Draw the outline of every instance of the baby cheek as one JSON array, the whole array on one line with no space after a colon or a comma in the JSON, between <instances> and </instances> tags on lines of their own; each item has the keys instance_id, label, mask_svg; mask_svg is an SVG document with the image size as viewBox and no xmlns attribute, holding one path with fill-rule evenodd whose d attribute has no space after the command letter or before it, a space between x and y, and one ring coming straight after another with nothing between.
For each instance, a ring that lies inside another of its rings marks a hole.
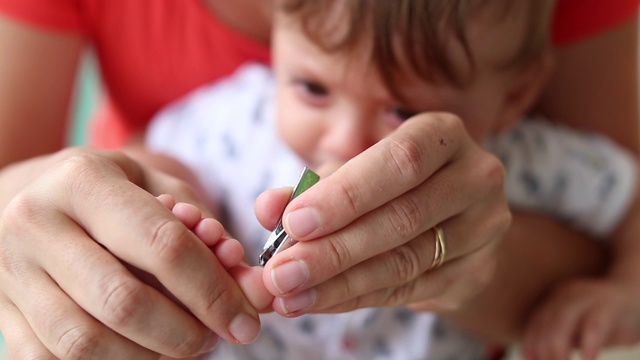
<instances>
[{"instance_id":1,"label":"baby cheek","mask_svg":"<svg viewBox=\"0 0 640 360\"><path fill-rule=\"evenodd\" d=\"M292 111L291 112L281 113L278 120L278 130L280 135L283 140L295 153L308 162L313 158L318 150L319 141L322 135L322 126L318 122L310 121L308 117L298 112Z\"/></svg>"},{"instance_id":2,"label":"baby cheek","mask_svg":"<svg viewBox=\"0 0 640 360\"><path fill-rule=\"evenodd\" d=\"M297 154L308 163L314 158L317 151L317 139L310 130L310 128L304 128L300 127L298 131L289 131L290 135L286 141L293 151Z\"/></svg>"}]
</instances>

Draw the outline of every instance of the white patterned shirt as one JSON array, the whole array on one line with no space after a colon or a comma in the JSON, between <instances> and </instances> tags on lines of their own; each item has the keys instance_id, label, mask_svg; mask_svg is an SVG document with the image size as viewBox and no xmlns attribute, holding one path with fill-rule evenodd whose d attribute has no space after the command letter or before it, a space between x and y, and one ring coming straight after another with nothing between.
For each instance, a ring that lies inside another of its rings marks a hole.
<instances>
[{"instance_id":1,"label":"white patterned shirt","mask_svg":"<svg viewBox=\"0 0 640 360\"><path fill-rule=\"evenodd\" d=\"M169 154L194 170L211 198L224 206L227 220L224 225L244 246L249 261L256 263L260 251L269 233L258 224L252 208L256 197L266 189L293 185L305 164L281 141L274 125L274 79L270 70L262 65L248 64L225 80L200 88L162 111L150 125L146 140L150 148ZM414 312L402 307L390 308L369 308L341 314L311 314L293 318L284 318L274 313L261 316L262 332L256 341L249 345L239 345L223 342L210 354L210 358L221 359L333 360L337 359L458 360L482 359L485 355L484 343L431 314ZM534 208L540 204L517 200L522 197L528 199L532 193L519 191L524 186L515 186L516 192L509 198ZM619 215L625 207L620 203L617 208L602 200L599 213L611 211ZM500 156L507 159L507 145L514 146L512 142L506 142L494 140L495 150L505 152ZM541 199L547 183L541 181L536 194ZM608 190L619 197L629 195L615 187ZM518 176L509 174L507 182L518 181ZM534 168L532 177L539 175L541 170ZM585 182L591 188L600 186L590 182ZM523 155L511 158L522 162ZM567 186L577 186L576 182L568 181ZM618 215L605 217L611 222ZM559 154L551 154L549 158L556 158ZM594 204L583 201L582 206ZM618 156L614 151L606 155ZM598 224L598 229L608 227ZM561 209L573 209L568 206Z\"/></svg>"}]
</instances>

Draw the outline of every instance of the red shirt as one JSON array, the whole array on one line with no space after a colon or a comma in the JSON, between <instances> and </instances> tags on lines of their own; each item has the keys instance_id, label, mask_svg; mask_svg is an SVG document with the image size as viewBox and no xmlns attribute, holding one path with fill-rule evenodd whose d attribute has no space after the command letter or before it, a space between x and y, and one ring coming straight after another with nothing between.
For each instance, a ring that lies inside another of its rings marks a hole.
<instances>
[{"instance_id":1,"label":"red shirt","mask_svg":"<svg viewBox=\"0 0 640 360\"><path fill-rule=\"evenodd\" d=\"M580 40L604 31L627 20L637 15L640 0L556 0L556 6L553 20L552 21L552 38L555 44L560 45Z\"/></svg>"},{"instance_id":2,"label":"red shirt","mask_svg":"<svg viewBox=\"0 0 640 360\"><path fill-rule=\"evenodd\" d=\"M129 135L144 128L150 119L161 107L203 84L212 82L232 72L240 65L248 61L269 62L268 46L241 35L221 23L199 0L0 0L0 12L41 27L63 32L82 33L89 37L98 55L103 80L109 96L104 107L95 120L90 141L95 145L103 147L116 147L124 143ZM605 30L636 15L639 0L557 0L552 32L554 41L558 44L573 42Z\"/></svg>"}]
</instances>

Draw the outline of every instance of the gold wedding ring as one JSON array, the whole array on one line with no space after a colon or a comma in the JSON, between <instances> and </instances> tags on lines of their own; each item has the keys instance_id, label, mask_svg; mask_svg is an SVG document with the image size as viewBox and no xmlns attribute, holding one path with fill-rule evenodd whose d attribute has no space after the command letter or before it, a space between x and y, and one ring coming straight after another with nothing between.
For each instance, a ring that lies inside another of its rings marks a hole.
<instances>
[{"instance_id":1,"label":"gold wedding ring","mask_svg":"<svg viewBox=\"0 0 640 360\"><path fill-rule=\"evenodd\" d=\"M434 257L430 268L433 269L440 267L444 263L446 255L445 236L442 228L436 225L432 228L435 238L435 248Z\"/></svg>"}]
</instances>

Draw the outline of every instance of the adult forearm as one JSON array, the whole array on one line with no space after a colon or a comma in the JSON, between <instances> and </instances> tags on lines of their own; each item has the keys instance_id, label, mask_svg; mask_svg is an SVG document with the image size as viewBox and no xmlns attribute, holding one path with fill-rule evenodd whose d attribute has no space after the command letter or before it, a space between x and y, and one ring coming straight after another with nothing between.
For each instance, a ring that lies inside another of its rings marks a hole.
<instances>
[{"instance_id":1,"label":"adult forearm","mask_svg":"<svg viewBox=\"0 0 640 360\"><path fill-rule=\"evenodd\" d=\"M506 236L500 250L496 272L491 284L475 298L457 311L445 314L472 331L492 340L507 344L518 338L521 334L529 313L546 293L558 283L569 278L582 275L593 275L603 272L606 264L606 252L591 240L562 224L545 216L527 213L515 213L513 224Z\"/></svg>"}]
</instances>

